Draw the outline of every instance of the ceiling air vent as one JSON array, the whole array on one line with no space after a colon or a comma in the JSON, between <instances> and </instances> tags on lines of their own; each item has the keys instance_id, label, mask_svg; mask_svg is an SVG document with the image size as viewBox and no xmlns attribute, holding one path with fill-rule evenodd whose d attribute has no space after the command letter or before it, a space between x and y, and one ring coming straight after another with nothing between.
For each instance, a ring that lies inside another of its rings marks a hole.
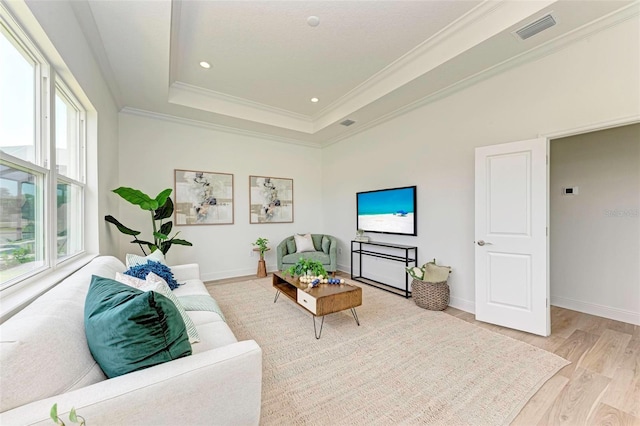
<instances>
[{"instance_id":1,"label":"ceiling air vent","mask_svg":"<svg viewBox=\"0 0 640 426\"><path fill-rule=\"evenodd\" d=\"M348 119L345 120L339 123L346 127L347 127L355 123L355 121Z\"/></svg>"},{"instance_id":2,"label":"ceiling air vent","mask_svg":"<svg viewBox=\"0 0 640 426\"><path fill-rule=\"evenodd\" d=\"M521 40L525 40L553 26L557 23L556 19L550 14L549 14L535 21L514 32Z\"/></svg>"}]
</instances>

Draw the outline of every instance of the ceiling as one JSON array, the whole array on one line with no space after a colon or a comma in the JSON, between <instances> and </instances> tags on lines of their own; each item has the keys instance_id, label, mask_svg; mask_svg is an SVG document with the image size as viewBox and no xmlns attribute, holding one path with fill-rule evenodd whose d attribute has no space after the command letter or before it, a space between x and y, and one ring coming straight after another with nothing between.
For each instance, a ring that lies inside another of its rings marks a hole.
<instances>
[{"instance_id":1,"label":"ceiling","mask_svg":"<svg viewBox=\"0 0 640 426\"><path fill-rule=\"evenodd\" d=\"M369 127L410 107L444 95L499 70L588 34L594 21L605 24L613 13L638 4L633 0L537 0L311 1L251 1L135 0L125 1L79 0L71 3L118 106L126 112L200 124L299 144L323 146ZM512 33L549 13L553 15L556 25L524 41ZM320 20L317 26L309 26L308 19L313 16ZM356 123L348 127L339 124L347 118ZM202 61L210 62L211 68L205 69L198 64Z\"/></svg>"}]
</instances>

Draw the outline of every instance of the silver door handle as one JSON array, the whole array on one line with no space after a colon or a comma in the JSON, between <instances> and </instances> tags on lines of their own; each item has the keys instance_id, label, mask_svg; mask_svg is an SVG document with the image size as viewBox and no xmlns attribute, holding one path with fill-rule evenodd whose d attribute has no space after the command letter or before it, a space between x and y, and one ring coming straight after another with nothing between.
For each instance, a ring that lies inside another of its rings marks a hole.
<instances>
[{"instance_id":1,"label":"silver door handle","mask_svg":"<svg viewBox=\"0 0 640 426\"><path fill-rule=\"evenodd\" d=\"M477 242L477 243L479 246L490 245L493 243L482 241L484 240L480 240L478 241Z\"/></svg>"}]
</instances>

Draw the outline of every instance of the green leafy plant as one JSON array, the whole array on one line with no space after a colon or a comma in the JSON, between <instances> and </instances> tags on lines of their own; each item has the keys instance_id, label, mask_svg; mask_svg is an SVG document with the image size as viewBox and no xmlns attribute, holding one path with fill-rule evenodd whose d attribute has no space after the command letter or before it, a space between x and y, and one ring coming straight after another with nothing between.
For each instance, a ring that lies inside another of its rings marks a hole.
<instances>
[{"instance_id":1,"label":"green leafy plant","mask_svg":"<svg viewBox=\"0 0 640 426\"><path fill-rule=\"evenodd\" d=\"M138 205L142 210L149 211L151 216L153 236L153 242L141 240L137 237L141 232L127 227L110 215L105 216L105 221L114 225L124 234L133 236L134 240L130 242L139 245L145 255L147 254L143 246L147 246L150 251L160 250L165 255L173 244L188 246L192 246L192 243L182 239L177 239L178 232L169 238L173 225L173 221L163 221L172 217L174 209L174 205L170 197L172 190L169 188L162 191L154 198L136 189L125 187L120 187L112 191L133 205Z\"/></svg>"},{"instance_id":2,"label":"green leafy plant","mask_svg":"<svg viewBox=\"0 0 640 426\"><path fill-rule=\"evenodd\" d=\"M305 274L309 272L313 275L318 276L320 275L327 276L327 273L323 265L320 261L302 257L296 263L296 264L287 269L287 273L292 276L300 276Z\"/></svg>"},{"instance_id":3,"label":"green leafy plant","mask_svg":"<svg viewBox=\"0 0 640 426\"><path fill-rule=\"evenodd\" d=\"M251 245L256 246L259 248L260 255L260 259L263 260L264 258L264 254L268 249L267 245L268 243L268 239L260 237Z\"/></svg>"},{"instance_id":4,"label":"green leafy plant","mask_svg":"<svg viewBox=\"0 0 640 426\"><path fill-rule=\"evenodd\" d=\"M12 254L15 260L20 264L25 263L29 261L29 257L31 253L29 249L24 247L20 247L22 248L17 248L12 251Z\"/></svg>"},{"instance_id":5,"label":"green leafy plant","mask_svg":"<svg viewBox=\"0 0 640 426\"><path fill-rule=\"evenodd\" d=\"M76 423L82 426L86 425L85 419L81 416L77 415L75 408L71 408L68 418L71 423ZM50 413L50 417L56 424L61 426L65 426L64 420L58 416L57 409L57 402L51 408Z\"/></svg>"}]
</instances>

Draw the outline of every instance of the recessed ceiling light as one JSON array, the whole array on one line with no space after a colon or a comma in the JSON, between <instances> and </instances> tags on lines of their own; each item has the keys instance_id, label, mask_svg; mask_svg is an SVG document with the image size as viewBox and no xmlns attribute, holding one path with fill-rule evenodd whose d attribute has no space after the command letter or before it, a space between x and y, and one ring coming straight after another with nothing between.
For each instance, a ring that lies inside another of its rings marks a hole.
<instances>
[{"instance_id":1,"label":"recessed ceiling light","mask_svg":"<svg viewBox=\"0 0 640 426\"><path fill-rule=\"evenodd\" d=\"M209 69L211 66L208 62L204 61L200 62L199 64L202 68Z\"/></svg>"},{"instance_id":2,"label":"recessed ceiling light","mask_svg":"<svg viewBox=\"0 0 640 426\"><path fill-rule=\"evenodd\" d=\"M307 20L308 25L312 27L315 27L319 25L320 21L319 17L315 16L309 16Z\"/></svg>"},{"instance_id":3,"label":"recessed ceiling light","mask_svg":"<svg viewBox=\"0 0 640 426\"><path fill-rule=\"evenodd\" d=\"M319 102L319 99L315 97L313 97L312 99L311 97L311 102L315 103Z\"/></svg>"}]
</instances>

